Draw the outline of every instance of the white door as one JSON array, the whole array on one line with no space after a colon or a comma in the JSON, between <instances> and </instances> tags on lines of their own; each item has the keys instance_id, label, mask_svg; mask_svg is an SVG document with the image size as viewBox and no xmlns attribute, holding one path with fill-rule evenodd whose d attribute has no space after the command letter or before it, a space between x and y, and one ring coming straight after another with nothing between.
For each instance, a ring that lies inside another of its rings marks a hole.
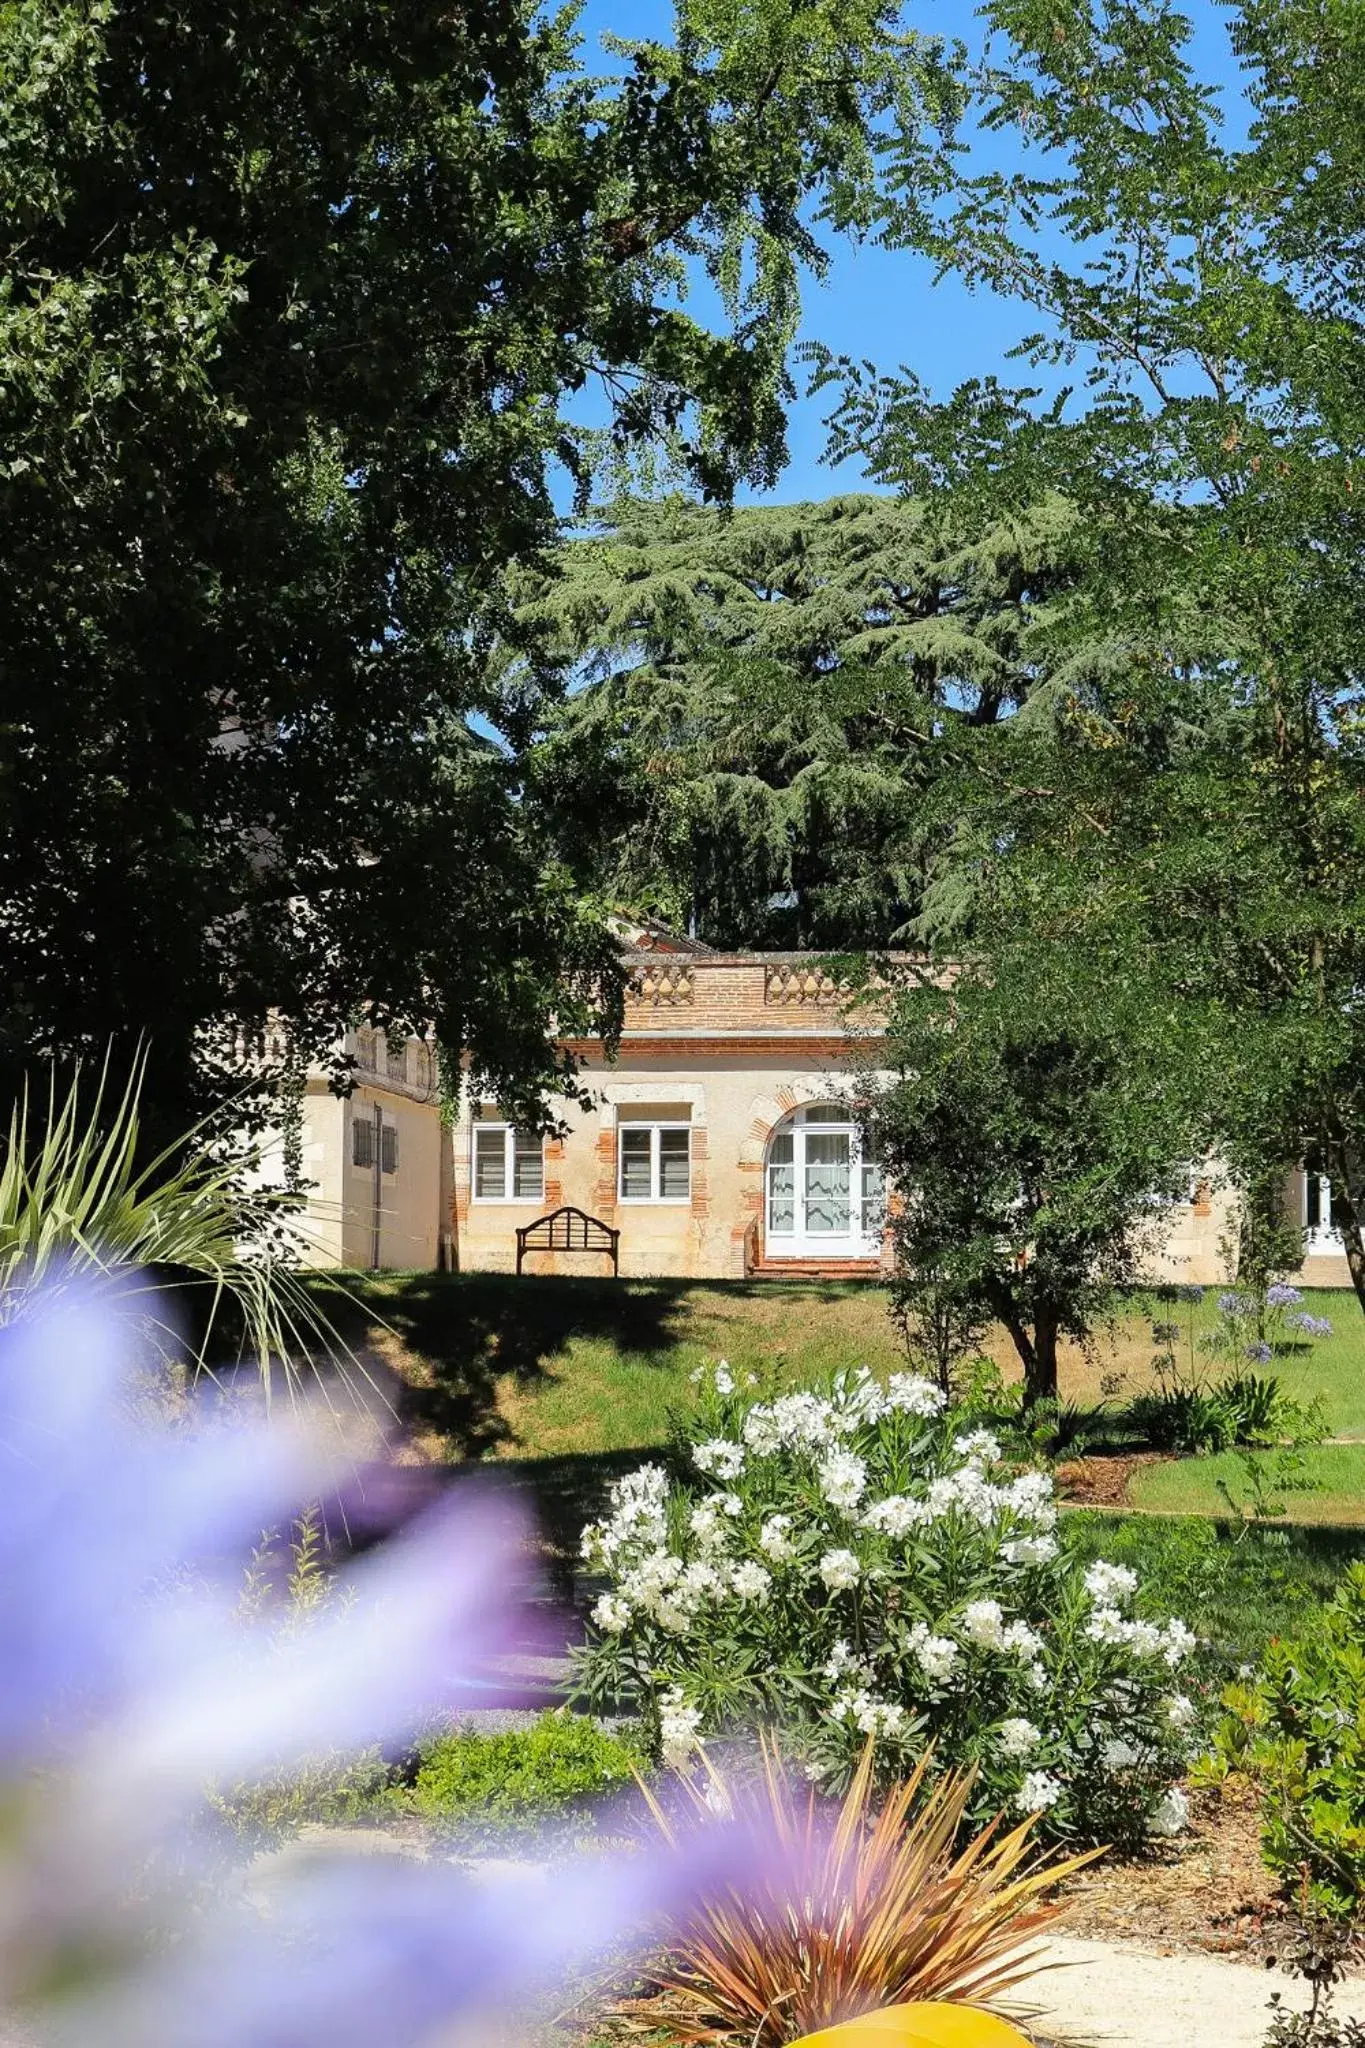
<instances>
[{"instance_id":1,"label":"white door","mask_svg":"<svg viewBox=\"0 0 1365 2048\"><path fill-rule=\"evenodd\" d=\"M795 1113L770 1138L766 1174L766 1250L771 1257L875 1257L880 1246L884 1210L883 1174L875 1162L863 1158L860 1132L841 1105L813 1105Z\"/></svg>"}]
</instances>

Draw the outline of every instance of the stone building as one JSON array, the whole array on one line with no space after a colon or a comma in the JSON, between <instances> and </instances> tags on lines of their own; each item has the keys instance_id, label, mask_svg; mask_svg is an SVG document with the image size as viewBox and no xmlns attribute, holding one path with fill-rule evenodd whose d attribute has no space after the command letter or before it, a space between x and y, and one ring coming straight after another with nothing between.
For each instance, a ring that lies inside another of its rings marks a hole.
<instances>
[{"instance_id":1,"label":"stone building","mask_svg":"<svg viewBox=\"0 0 1365 2048\"><path fill-rule=\"evenodd\" d=\"M594 1041L573 1043L591 1106L560 1105L563 1134L546 1138L513 1127L494 1103L464 1100L454 1125L442 1124L433 1053L417 1040L391 1047L380 1033L360 1031L346 1041L357 1063L355 1092L344 1102L330 1093L322 1075L310 1080L303 1107L303 1173L315 1186L309 1200L309 1254L321 1266L514 1270L518 1228L569 1204L619 1232L620 1274L739 1279L752 1276L874 1277L886 1268L885 1194L876 1161L864 1158L850 1103L860 1079L881 1074L883 1023L874 1006L852 1006L815 955L713 952L655 932L624 954L629 986L623 1034L614 1060ZM1154 1278L1217 1284L1227 1279L1226 1247L1236 1218L1215 1174L1192 1173L1186 1199L1173 1206ZM1330 1227L1330 1193L1320 1175L1294 1175L1286 1200L1305 1228L1304 1284L1350 1285L1341 1239ZM532 1251L526 1271L609 1272L603 1255Z\"/></svg>"}]
</instances>

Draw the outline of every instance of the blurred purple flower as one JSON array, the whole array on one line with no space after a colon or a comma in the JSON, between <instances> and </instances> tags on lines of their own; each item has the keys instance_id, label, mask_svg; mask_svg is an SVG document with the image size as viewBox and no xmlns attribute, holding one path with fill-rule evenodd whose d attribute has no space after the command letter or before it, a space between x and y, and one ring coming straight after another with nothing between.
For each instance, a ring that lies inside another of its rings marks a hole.
<instances>
[{"instance_id":1,"label":"blurred purple flower","mask_svg":"<svg viewBox=\"0 0 1365 2048\"><path fill-rule=\"evenodd\" d=\"M1255 1312L1256 1304L1250 1296L1233 1291L1225 1291L1218 1296L1217 1305L1219 1311L1223 1316L1234 1319L1251 1315Z\"/></svg>"},{"instance_id":2,"label":"blurred purple flower","mask_svg":"<svg viewBox=\"0 0 1365 2048\"><path fill-rule=\"evenodd\" d=\"M1267 1364L1271 1362L1273 1355L1272 1347L1268 1342L1260 1341L1252 1343L1245 1347L1244 1357L1253 1363Z\"/></svg>"},{"instance_id":3,"label":"blurred purple flower","mask_svg":"<svg viewBox=\"0 0 1365 2048\"><path fill-rule=\"evenodd\" d=\"M1333 1325L1329 1318L1315 1315L1309 1312L1304 1312L1287 1318L1288 1325L1313 1338L1327 1337L1333 1334Z\"/></svg>"},{"instance_id":4,"label":"blurred purple flower","mask_svg":"<svg viewBox=\"0 0 1365 2048\"><path fill-rule=\"evenodd\" d=\"M1297 1306L1302 1300L1302 1294L1298 1289L1287 1283L1273 1283L1267 1289L1265 1298L1267 1306L1271 1308L1280 1308Z\"/></svg>"},{"instance_id":5,"label":"blurred purple flower","mask_svg":"<svg viewBox=\"0 0 1365 2048\"><path fill-rule=\"evenodd\" d=\"M489 1892L447 1865L383 1857L299 1860L272 1879L268 1912L215 1864L204 1824L208 1785L249 1783L306 1758L408 1740L434 1710L461 1703L494 1672L525 1612L528 1549L523 1519L480 1489L456 1489L344 1573L345 1595L297 1635L251 1629L241 1618L242 1567L261 1537L312 1501L356 1490L327 1442L300 1422L264 1424L218 1408L176 1415L123 1353L127 1322L66 1291L0 1334L0 1812L0 2016L24 2006L30 2024L76 2048L409 2048L462 2014L490 2012L675 1896L688 1871L645 1857ZM33 2006L41 1986L77 1985L58 2005ZM372 1518L386 1490L363 1489Z\"/></svg>"}]
</instances>

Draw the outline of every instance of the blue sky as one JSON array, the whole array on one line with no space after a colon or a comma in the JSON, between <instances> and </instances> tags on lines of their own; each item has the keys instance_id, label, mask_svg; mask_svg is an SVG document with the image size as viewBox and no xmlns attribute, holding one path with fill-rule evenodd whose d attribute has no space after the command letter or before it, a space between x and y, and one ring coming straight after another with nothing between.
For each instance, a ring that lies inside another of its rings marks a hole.
<instances>
[{"instance_id":1,"label":"blue sky","mask_svg":"<svg viewBox=\"0 0 1365 2048\"><path fill-rule=\"evenodd\" d=\"M809 283L802 334L837 351L872 360L883 371L906 363L941 397L966 379L994 373L1015 384L1032 380L1026 366L1007 361L1006 350L1035 322L1022 310L987 293L969 294L953 280L936 286L928 269L909 256L845 243L838 246L826 284ZM780 501L825 496L839 489L857 489L864 480L856 463L834 470L823 465L824 415L832 399L798 399L790 422L791 461L772 496ZM1238 80L1225 29L1227 9L1220 0L1186 0L1186 11L1194 22L1196 55L1203 76L1220 83L1235 104ZM591 41L604 31L637 36L667 33L673 10L668 0L588 0L582 24ZM974 11L961 0L920 0L906 12L917 25L942 33L966 34Z\"/></svg>"}]
</instances>

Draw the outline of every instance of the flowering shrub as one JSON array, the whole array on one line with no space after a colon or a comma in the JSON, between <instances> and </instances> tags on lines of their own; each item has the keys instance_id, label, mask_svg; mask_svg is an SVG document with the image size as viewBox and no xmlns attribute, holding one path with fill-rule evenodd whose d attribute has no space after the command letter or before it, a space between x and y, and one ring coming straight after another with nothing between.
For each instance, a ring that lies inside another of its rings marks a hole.
<instances>
[{"instance_id":1,"label":"flowering shrub","mask_svg":"<svg viewBox=\"0 0 1365 2048\"><path fill-rule=\"evenodd\" d=\"M1177 1676L1195 1641L1186 1625L1137 1613L1135 1573L1122 1566L1074 1561L1058 1547L1051 1480L1039 1471L1007 1472L996 1440L983 1429L960 1435L931 1382L899 1373L883 1388L864 1370L838 1376L828 1388L758 1401L736 1389L723 1365L704 1386L688 1443L689 1473L681 1484L650 1464L616 1482L608 1518L584 1530L583 1558L611 1582L596 1602L582 1667L588 1694L638 1705L667 1764L685 1765L702 1737L754 1718L781 1722L814 1777L845 1783L868 1735L876 1735L885 1769L897 1771L932 1742L939 1765L976 1764L978 1809L1039 1813L1045 1831L1059 1837L1116 1841L1179 1830L1186 1812L1174 1783L1187 1757L1196 1713Z\"/></svg>"}]
</instances>

